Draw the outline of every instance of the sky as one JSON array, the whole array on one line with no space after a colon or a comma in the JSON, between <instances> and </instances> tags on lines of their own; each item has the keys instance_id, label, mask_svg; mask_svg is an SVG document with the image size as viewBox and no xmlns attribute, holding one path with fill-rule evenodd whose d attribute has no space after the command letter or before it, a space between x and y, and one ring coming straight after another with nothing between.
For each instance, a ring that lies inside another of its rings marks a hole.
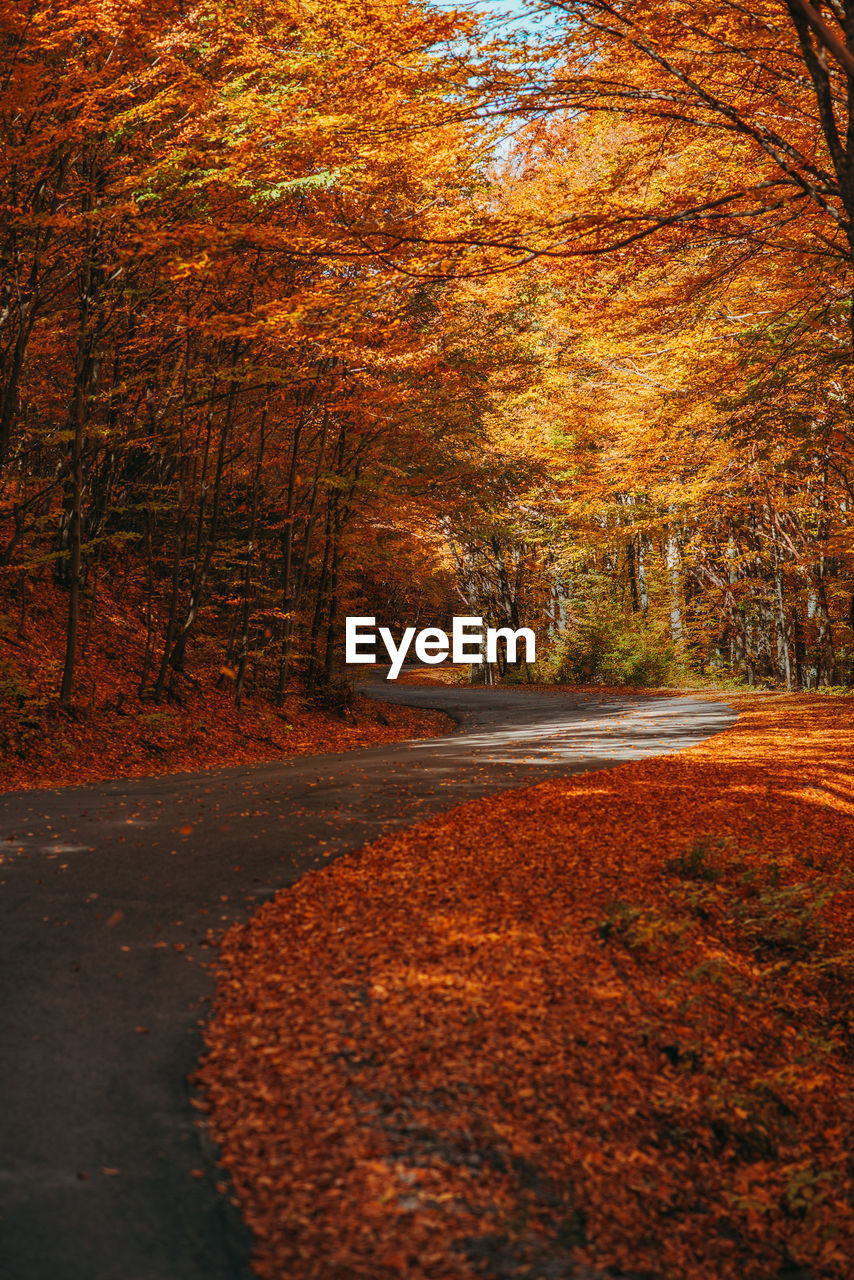
<instances>
[{"instance_id":1,"label":"sky","mask_svg":"<svg viewBox=\"0 0 854 1280\"><path fill-rule=\"evenodd\" d=\"M497 25L497 29L509 35L527 30L533 38L545 35L551 26L552 32L557 27L562 16L561 10L556 7L548 8L548 0L534 0L533 4L520 0L431 0L435 7L441 9L463 9L485 14L495 14L505 26ZM502 163L508 158L513 146L513 138L519 125L508 120L507 133L497 145L495 158ZM536 13L537 7L546 8L546 13Z\"/></svg>"},{"instance_id":2,"label":"sky","mask_svg":"<svg viewBox=\"0 0 854 1280\"><path fill-rule=\"evenodd\" d=\"M527 18L528 24L535 23L536 28L541 28L548 23L547 15L538 15L535 19L531 15L531 6L525 4L525 0L432 0L437 8L467 8L479 12L506 15L509 27L523 26L522 19Z\"/></svg>"}]
</instances>

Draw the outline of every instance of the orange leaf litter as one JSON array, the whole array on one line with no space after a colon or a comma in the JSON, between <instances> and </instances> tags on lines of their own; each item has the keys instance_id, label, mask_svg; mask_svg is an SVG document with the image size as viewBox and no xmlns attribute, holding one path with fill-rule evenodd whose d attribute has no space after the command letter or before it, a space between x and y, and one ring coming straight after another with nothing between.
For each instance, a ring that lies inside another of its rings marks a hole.
<instances>
[{"instance_id":1,"label":"orange leaf litter","mask_svg":"<svg viewBox=\"0 0 854 1280\"><path fill-rule=\"evenodd\" d=\"M267 1280L506 1277L816 1280L854 1275L851 1024L854 725L851 702L800 695L743 699L738 725L684 753L476 801L385 839L306 877L224 938L217 999L198 1080L221 1157L255 1242L254 1267Z\"/></svg>"}]
</instances>

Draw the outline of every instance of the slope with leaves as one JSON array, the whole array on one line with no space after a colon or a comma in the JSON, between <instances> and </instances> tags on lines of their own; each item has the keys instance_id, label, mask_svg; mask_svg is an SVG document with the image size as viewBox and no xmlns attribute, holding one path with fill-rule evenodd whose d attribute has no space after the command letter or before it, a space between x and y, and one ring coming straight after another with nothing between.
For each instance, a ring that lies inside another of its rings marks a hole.
<instances>
[{"instance_id":1,"label":"slope with leaves","mask_svg":"<svg viewBox=\"0 0 854 1280\"><path fill-rule=\"evenodd\" d=\"M233 697L237 669L223 664L219 647L209 642L197 657L196 672L177 698L159 708L139 696L138 671L146 644L144 609L126 582L120 595L101 593L97 626L85 627L79 679L85 695L70 716L51 697L63 624L61 592L38 587L27 596L25 613L0 611L0 790L77 785L101 780L228 767L359 748L421 736L436 736L450 731L453 723L442 714L377 702L341 682L311 698L292 680L276 705L249 683L239 706Z\"/></svg>"}]
</instances>

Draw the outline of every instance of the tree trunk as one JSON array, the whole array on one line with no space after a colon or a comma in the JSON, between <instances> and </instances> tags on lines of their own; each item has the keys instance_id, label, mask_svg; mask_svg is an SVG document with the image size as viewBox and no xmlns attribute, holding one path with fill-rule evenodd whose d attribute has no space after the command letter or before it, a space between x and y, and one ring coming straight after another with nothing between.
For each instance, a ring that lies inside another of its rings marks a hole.
<instances>
[{"instance_id":1,"label":"tree trunk","mask_svg":"<svg viewBox=\"0 0 854 1280\"><path fill-rule=\"evenodd\" d=\"M668 578L670 609L670 625L671 639L675 648L681 648L683 637L683 627L680 585L680 559L678 541L674 532L669 529L665 546L665 560Z\"/></svg>"},{"instance_id":2,"label":"tree trunk","mask_svg":"<svg viewBox=\"0 0 854 1280\"><path fill-rule=\"evenodd\" d=\"M68 532L69 544L69 599L66 634L66 647L60 694L60 704L68 709L71 705L76 660L80 607L80 588L82 551L83 440L85 411L85 393L81 384L76 395L74 430L71 457L71 508Z\"/></svg>"},{"instance_id":3,"label":"tree trunk","mask_svg":"<svg viewBox=\"0 0 854 1280\"><path fill-rule=\"evenodd\" d=\"M235 704L240 707L248 658L249 625L251 609L250 600L253 562L255 551L257 524L257 516L261 476L266 442L265 431L267 415L266 404L260 420L258 452L252 488L250 526L244 573L242 599L241 638L237 674L235 684Z\"/></svg>"}]
</instances>

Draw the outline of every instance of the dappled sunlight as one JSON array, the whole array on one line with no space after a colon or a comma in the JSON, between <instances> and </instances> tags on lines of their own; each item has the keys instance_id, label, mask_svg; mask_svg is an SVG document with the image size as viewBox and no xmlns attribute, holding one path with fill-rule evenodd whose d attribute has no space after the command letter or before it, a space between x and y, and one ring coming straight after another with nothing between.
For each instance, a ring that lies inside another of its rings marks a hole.
<instances>
[{"instance_id":1,"label":"dappled sunlight","mask_svg":"<svg viewBox=\"0 0 854 1280\"><path fill-rule=\"evenodd\" d=\"M664 698L650 702L625 704L625 699L604 704L591 702L589 714L579 714L578 704L551 711L555 697L546 706L534 704L531 708L532 723L527 725L517 719L505 728L500 725L454 737L444 745L451 754L470 752L472 761L481 764L557 764L603 758L614 764L652 755L662 755L672 751L677 741L680 748L725 728L735 720L735 712L723 703L711 704L684 698L676 700ZM433 750L435 744L421 744Z\"/></svg>"},{"instance_id":2,"label":"dappled sunlight","mask_svg":"<svg viewBox=\"0 0 854 1280\"><path fill-rule=\"evenodd\" d=\"M256 1266L261 1276L458 1280L481 1273L522 1276L559 1263L565 1274L637 1271L710 1280L768 1280L789 1256L835 1280L845 1280L854 1235L844 1130L854 1119L848 1022L854 826L847 797L823 789L823 778L847 778L854 732L849 706L805 698L742 704L739 725L684 752L475 801L383 840L285 891L224 941L217 1010L205 1033L210 1052L201 1074L214 1132L256 1238Z\"/></svg>"}]
</instances>

